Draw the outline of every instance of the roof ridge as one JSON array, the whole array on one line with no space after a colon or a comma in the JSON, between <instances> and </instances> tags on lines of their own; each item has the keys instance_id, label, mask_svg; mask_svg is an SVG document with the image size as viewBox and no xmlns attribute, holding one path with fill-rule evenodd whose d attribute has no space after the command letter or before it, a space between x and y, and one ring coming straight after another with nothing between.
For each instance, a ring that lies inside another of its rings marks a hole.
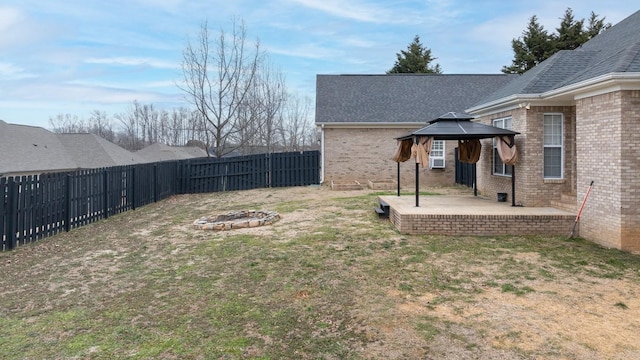
<instances>
[{"instance_id":1,"label":"roof ridge","mask_svg":"<svg viewBox=\"0 0 640 360\"><path fill-rule=\"evenodd\" d=\"M635 58L637 58L640 54L640 38L632 46L625 48L620 51L621 55L615 63L613 71L616 72L625 72L630 66Z\"/></svg>"}]
</instances>

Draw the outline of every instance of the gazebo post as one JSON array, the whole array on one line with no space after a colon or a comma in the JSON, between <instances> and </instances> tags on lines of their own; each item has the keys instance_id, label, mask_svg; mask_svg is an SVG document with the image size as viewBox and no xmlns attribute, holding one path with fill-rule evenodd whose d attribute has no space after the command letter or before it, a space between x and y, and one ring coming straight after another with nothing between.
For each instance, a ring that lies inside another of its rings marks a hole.
<instances>
[{"instance_id":1,"label":"gazebo post","mask_svg":"<svg viewBox=\"0 0 640 360\"><path fill-rule=\"evenodd\" d=\"M397 195L399 198L401 194L400 191L401 188L400 183L400 162L397 162Z\"/></svg>"},{"instance_id":2,"label":"gazebo post","mask_svg":"<svg viewBox=\"0 0 640 360\"><path fill-rule=\"evenodd\" d=\"M476 167L476 163L474 163L473 166L472 170L473 174L473 188L474 196L477 196L477 178Z\"/></svg>"},{"instance_id":3,"label":"gazebo post","mask_svg":"<svg viewBox=\"0 0 640 360\"><path fill-rule=\"evenodd\" d=\"M418 207L419 207L419 163L416 162L415 169L415 180L416 182L415 187L415 206Z\"/></svg>"},{"instance_id":4,"label":"gazebo post","mask_svg":"<svg viewBox=\"0 0 640 360\"><path fill-rule=\"evenodd\" d=\"M516 206L515 195L515 165L512 165L512 169L511 184L512 189L511 190L512 194L511 199L512 197L512 206Z\"/></svg>"},{"instance_id":5,"label":"gazebo post","mask_svg":"<svg viewBox=\"0 0 640 360\"><path fill-rule=\"evenodd\" d=\"M415 169L415 206L419 208L419 164L416 160ZM414 136L414 142L415 146L418 146L419 141L418 136Z\"/></svg>"}]
</instances>

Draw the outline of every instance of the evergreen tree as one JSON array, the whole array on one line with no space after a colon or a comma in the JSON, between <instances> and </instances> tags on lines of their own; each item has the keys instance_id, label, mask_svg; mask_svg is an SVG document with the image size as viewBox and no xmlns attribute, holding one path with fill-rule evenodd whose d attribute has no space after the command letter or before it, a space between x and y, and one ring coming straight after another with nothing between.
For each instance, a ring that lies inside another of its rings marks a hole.
<instances>
[{"instance_id":1,"label":"evergreen tree","mask_svg":"<svg viewBox=\"0 0 640 360\"><path fill-rule=\"evenodd\" d=\"M511 66L503 66L502 73L522 74L546 59L553 54L554 48L551 35L549 35L542 25L538 23L538 18L534 15L530 19L528 26L520 38L512 40L512 47L514 51L514 58Z\"/></svg>"},{"instance_id":2,"label":"evergreen tree","mask_svg":"<svg viewBox=\"0 0 640 360\"><path fill-rule=\"evenodd\" d=\"M611 27L613 25L610 23L605 23L605 17L599 19L597 15L592 11L590 15L589 22L587 28L585 32L586 40L588 40L592 38Z\"/></svg>"},{"instance_id":3,"label":"evergreen tree","mask_svg":"<svg viewBox=\"0 0 640 360\"><path fill-rule=\"evenodd\" d=\"M512 48L514 52L514 58L510 66L503 66L502 73L522 74L554 54L558 51L563 50L572 50L577 48L590 39L609 28L612 24L604 22L604 18L600 18L592 11L586 29L584 25L585 20L576 20L573 15L571 8L567 8L559 26L556 30L557 34L548 34L539 23L535 15L531 17L527 28L519 39L512 39Z\"/></svg>"},{"instance_id":4,"label":"evergreen tree","mask_svg":"<svg viewBox=\"0 0 640 360\"><path fill-rule=\"evenodd\" d=\"M417 34L412 43L410 43L406 51L404 50L397 54L397 59L392 69L386 72L387 74L396 73L433 73L440 74L442 71L439 64L431 67L430 63L437 58L431 57L431 50L423 46L420 42L419 36Z\"/></svg>"},{"instance_id":5,"label":"evergreen tree","mask_svg":"<svg viewBox=\"0 0 640 360\"><path fill-rule=\"evenodd\" d=\"M577 48L587 40L587 35L583 28L584 26L584 19L578 21L574 19L573 13L571 8L567 8L564 16L561 20L560 27L556 28L557 34L553 36L553 39L556 51L563 50L572 50Z\"/></svg>"}]
</instances>

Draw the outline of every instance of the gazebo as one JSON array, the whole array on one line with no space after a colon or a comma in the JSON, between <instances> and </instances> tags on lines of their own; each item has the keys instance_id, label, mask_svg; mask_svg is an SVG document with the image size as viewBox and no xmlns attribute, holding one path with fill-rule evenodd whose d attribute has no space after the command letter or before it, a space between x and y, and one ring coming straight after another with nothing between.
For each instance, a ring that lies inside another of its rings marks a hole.
<instances>
[{"instance_id":1,"label":"gazebo","mask_svg":"<svg viewBox=\"0 0 640 360\"><path fill-rule=\"evenodd\" d=\"M419 166L424 167L429 161L432 140L458 140L459 160L462 162L475 164L479 159L481 151L480 139L491 138L496 138L496 147L503 163L512 166L511 184L512 188L512 206L515 206L515 164L517 160L517 155L515 143L515 137L519 132L487 125L471 121L474 117L465 113L449 112L433 120L429 121L429 125L403 136L397 138L398 142L398 147L393 159L398 163L398 196L400 196L400 162L404 162L414 157L416 161L415 166L415 179L416 183L415 198L415 206L419 207ZM473 177L474 195L478 196L475 171Z\"/></svg>"}]
</instances>

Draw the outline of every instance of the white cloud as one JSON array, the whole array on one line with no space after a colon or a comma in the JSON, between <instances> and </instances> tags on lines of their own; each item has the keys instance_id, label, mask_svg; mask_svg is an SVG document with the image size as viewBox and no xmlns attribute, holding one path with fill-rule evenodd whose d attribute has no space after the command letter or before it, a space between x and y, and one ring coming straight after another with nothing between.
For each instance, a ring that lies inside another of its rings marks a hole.
<instances>
[{"instance_id":1,"label":"white cloud","mask_svg":"<svg viewBox=\"0 0 640 360\"><path fill-rule=\"evenodd\" d=\"M99 64L121 66L141 66L146 65L154 68L167 69L176 69L180 68L180 65L172 62L149 58L130 57L126 57L121 57L93 58L89 58L85 60L85 63L94 64Z\"/></svg>"},{"instance_id":2,"label":"white cloud","mask_svg":"<svg viewBox=\"0 0 640 360\"><path fill-rule=\"evenodd\" d=\"M10 30L11 28L24 19L24 17L21 11L15 8L7 7L0 7L0 34L3 34Z\"/></svg>"},{"instance_id":3,"label":"white cloud","mask_svg":"<svg viewBox=\"0 0 640 360\"><path fill-rule=\"evenodd\" d=\"M394 11L396 9L393 4L389 7L383 7L361 1L351 1L347 2L342 0L290 0L293 2L309 8L321 11L337 17L349 19L364 22L383 24L397 24L414 23L419 21L417 15L409 11L399 14Z\"/></svg>"},{"instance_id":4,"label":"white cloud","mask_svg":"<svg viewBox=\"0 0 640 360\"><path fill-rule=\"evenodd\" d=\"M24 69L17 66L13 64L4 62L0 62L0 76L5 80L13 80L29 78L35 77L37 75L27 73Z\"/></svg>"}]
</instances>

